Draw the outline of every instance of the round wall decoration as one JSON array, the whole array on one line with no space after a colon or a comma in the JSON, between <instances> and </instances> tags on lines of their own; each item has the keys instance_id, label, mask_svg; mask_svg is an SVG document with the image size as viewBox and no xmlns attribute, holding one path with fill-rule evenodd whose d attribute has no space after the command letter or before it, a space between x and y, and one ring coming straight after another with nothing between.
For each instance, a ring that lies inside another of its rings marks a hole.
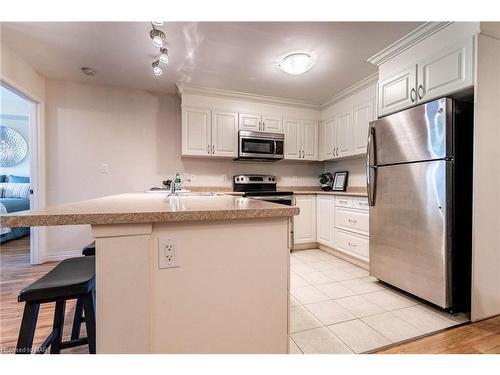
<instances>
[{"instance_id":1,"label":"round wall decoration","mask_svg":"<svg viewBox=\"0 0 500 375\"><path fill-rule=\"evenodd\" d=\"M25 158L27 154L28 146L26 140L22 136L22 135L13 129L5 126L0 126L0 167L11 167L16 165L20 163Z\"/></svg>"}]
</instances>

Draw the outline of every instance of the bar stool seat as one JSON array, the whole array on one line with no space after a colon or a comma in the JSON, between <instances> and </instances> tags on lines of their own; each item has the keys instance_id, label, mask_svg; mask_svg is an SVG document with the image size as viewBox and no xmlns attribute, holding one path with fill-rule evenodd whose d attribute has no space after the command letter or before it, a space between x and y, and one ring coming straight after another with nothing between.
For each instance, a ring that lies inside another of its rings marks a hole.
<instances>
[{"instance_id":1,"label":"bar stool seat","mask_svg":"<svg viewBox=\"0 0 500 375\"><path fill-rule=\"evenodd\" d=\"M50 353L58 354L63 349L88 344L90 354L96 353L95 323L95 257L89 256L66 259L58 264L55 268L39 279L22 290L18 296L18 302L25 302L24 311L16 349L17 354L28 354L32 353L32 347L40 305L44 303L56 302L52 331L35 353L43 355L50 346ZM65 314L66 300L77 299L81 306L84 314L87 332L87 337L62 341Z\"/></svg>"},{"instance_id":2,"label":"bar stool seat","mask_svg":"<svg viewBox=\"0 0 500 375\"><path fill-rule=\"evenodd\" d=\"M95 258L89 257L79 257L64 260L52 270L42 277L22 290L18 296L18 301L37 301L42 302L46 300L65 299L69 299L74 296L88 294L91 290L95 288Z\"/></svg>"}]
</instances>

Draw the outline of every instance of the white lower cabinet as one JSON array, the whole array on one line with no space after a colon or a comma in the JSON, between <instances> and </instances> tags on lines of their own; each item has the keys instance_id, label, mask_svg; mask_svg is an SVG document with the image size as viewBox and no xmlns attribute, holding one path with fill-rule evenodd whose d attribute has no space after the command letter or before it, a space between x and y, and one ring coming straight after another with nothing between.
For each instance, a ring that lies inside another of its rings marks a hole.
<instances>
[{"instance_id":1,"label":"white lower cabinet","mask_svg":"<svg viewBox=\"0 0 500 375\"><path fill-rule=\"evenodd\" d=\"M326 246L333 247L334 241L334 196L330 195L318 195L317 198L317 242Z\"/></svg>"},{"instance_id":2,"label":"white lower cabinet","mask_svg":"<svg viewBox=\"0 0 500 375\"><path fill-rule=\"evenodd\" d=\"M296 206L300 208L300 214L294 217L294 244L303 244L316 242L316 195L302 195L296 196Z\"/></svg>"},{"instance_id":3,"label":"white lower cabinet","mask_svg":"<svg viewBox=\"0 0 500 375\"><path fill-rule=\"evenodd\" d=\"M351 256L365 261L369 261L369 212L367 198L357 197L341 197L337 196L335 199L334 219L335 217L334 242L334 248Z\"/></svg>"}]
</instances>

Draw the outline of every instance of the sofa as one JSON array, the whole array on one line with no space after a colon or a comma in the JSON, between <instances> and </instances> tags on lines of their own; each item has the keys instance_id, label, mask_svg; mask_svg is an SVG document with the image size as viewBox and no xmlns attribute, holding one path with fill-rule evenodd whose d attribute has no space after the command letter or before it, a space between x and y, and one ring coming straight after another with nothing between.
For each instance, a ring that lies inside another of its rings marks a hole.
<instances>
[{"instance_id":1,"label":"sofa","mask_svg":"<svg viewBox=\"0 0 500 375\"><path fill-rule=\"evenodd\" d=\"M30 177L9 175L0 175L0 214L4 214L14 212L28 210L30 209ZM30 234L30 228L26 227L27 228L0 228L0 243L20 238Z\"/></svg>"}]
</instances>

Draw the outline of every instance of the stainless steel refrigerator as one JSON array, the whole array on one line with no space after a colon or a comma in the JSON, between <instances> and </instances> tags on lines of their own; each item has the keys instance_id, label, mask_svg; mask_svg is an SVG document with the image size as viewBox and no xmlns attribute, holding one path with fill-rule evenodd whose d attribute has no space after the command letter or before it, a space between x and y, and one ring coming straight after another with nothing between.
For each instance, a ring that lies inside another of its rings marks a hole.
<instances>
[{"instance_id":1,"label":"stainless steel refrigerator","mask_svg":"<svg viewBox=\"0 0 500 375\"><path fill-rule=\"evenodd\" d=\"M378 279L441 307L457 312L467 310L470 302L470 267L472 212L472 128L471 105L447 98L442 98L386 117L370 123L367 156L367 183L370 208L370 274Z\"/></svg>"}]
</instances>

